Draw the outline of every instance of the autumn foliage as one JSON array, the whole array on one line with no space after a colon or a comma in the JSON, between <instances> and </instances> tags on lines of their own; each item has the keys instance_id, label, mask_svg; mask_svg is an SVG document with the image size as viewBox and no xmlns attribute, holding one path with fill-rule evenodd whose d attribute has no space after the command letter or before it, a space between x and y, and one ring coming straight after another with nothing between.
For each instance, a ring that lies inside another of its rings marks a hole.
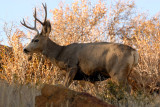
<instances>
[{"instance_id":1,"label":"autumn foliage","mask_svg":"<svg viewBox=\"0 0 160 107\"><path fill-rule=\"evenodd\" d=\"M153 88L155 87L157 82L160 81L160 22L159 15L157 15L150 17L144 13L140 13L136 10L134 1L125 1L121 0L109 2L105 2L101 0L93 4L92 1L84 0L76 0L70 5L64 4L60 2L59 8L55 8L48 11L48 14L52 14L52 17L48 19L51 21L52 27L52 31L50 37L52 40L61 45L67 45L71 43L77 42L81 43L86 42L96 42L100 41L111 42L115 42L119 43L126 44L138 50L140 57L138 66L133 70L129 79L134 88L139 89L137 88L145 89L146 87ZM8 42L11 47L13 47L13 57L10 57L8 54L2 55L2 60L3 64L2 66L3 70L0 71L0 76L4 79L11 83L14 82L22 84L27 84L31 83L39 85L39 84L48 83L56 84L59 83L63 84L64 78L61 71L55 66L48 61L43 59L40 55L35 55L31 61L27 61L27 56L23 53L24 41L26 42L28 37L32 38L34 36L34 32L26 31L22 29L22 26L15 28L16 30L12 33L6 33L10 31L5 31L8 38ZM72 88L79 91L86 91L90 93L94 92L90 90L86 85L87 88L79 86L79 88L75 88L76 86L72 83ZM30 20L26 20L29 22L34 22ZM43 14L39 15L39 16L43 17ZM41 29L41 26L38 27Z\"/></svg>"}]
</instances>

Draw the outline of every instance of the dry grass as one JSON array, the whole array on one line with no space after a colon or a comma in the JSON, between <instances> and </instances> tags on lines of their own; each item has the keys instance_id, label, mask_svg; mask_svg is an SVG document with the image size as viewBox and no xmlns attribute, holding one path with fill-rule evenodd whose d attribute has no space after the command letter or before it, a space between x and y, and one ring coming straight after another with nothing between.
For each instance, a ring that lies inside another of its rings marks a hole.
<instances>
[{"instance_id":1,"label":"dry grass","mask_svg":"<svg viewBox=\"0 0 160 107\"><path fill-rule=\"evenodd\" d=\"M159 16L148 17L142 13L137 13L134 2L127 1L123 1L114 2L110 5L106 2L107 3L100 1L96 4L94 6L91 2L83 0L75 1L71 6L65 5L60 5L60 7L51 11L54 17L49 20L52 22L52 32L50 38L57 43L62 45L66 45L75 42L94 42L101 41L118 42L126 44L131 46L137 49L139 53L140 57L138 66L134 69L130 77L130 81L136 92L131 96L127 94L113 83L109 81L105 81L98 84L100 92L100 98L110 103L121 107L125 106L134 107L149 107L153 106L158 107L160 100L158 95L153 96L148 93L150 90L155 88L160 76L160 21ZM3 64L3 68L0 72L0 78L7 81L7 83L0 83L0 106L10 107L10 105L15 105L15 107L28 106L34 106L34 98L36 94L36 89L40 86L45 83L54 84L63 84L64 79L63 72L53 65L48 61L43 59L40 55L34 56L32 61L28 62L27 60L27 56L23 54L22 50L24 46L24 41L31 35L35 35L31 32L28 32L27 37L20 29L22 28L15 28L14 32L6 28L5 31L6 35L8 38L9 45L13 47L13 52L12 57L4 51L1 54ZM93 95L96 93L93 84L75 81L71 86L73 90L87 92ZM15 99L14 103L12 99Z\"/></svg>"},{"instance_id":2,"label":"dry grass","mask_svg":"<svg viewBox=\"0 0 160 107\"><path fill-rule=\"evenodd\" d=\"M17 84L15 83L9 84L5 81L2 81L1 79L0 84L0 106L3 107L34 107L35 105L35 96L39 95L40 94L40 90L39 92L38 89L34 86L36 85L21 85L17 83Z\"/></svg>"}]
</instances>

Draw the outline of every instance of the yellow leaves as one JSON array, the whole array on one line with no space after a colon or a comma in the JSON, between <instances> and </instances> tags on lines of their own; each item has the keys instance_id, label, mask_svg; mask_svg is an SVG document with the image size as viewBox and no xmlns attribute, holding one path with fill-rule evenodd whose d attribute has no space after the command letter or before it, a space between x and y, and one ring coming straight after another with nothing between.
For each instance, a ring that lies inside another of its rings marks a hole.
<instances>
[{"instance_id":1,"label":"yellow leaves","mask_svg":"<svg viewBox=\"0 0 160 107\"><path fill-rule=\"evenodd\" d=\"M79 6L78 5L79 2L77 1L73 3L72 4L72 8L74 13L78 13Z\"/></svg>"},{"instance_id":2,"label":"yellow leaves","mask_svg":"<svg viewBox=\"0 0 160 107\"><path fill-rule=\"evenodd\" d=\"M59 10L56 8L55 8L53 12L53 14L57 14Z\"/></svg>"},{"instance_id":3,"label":"yellow leaves","mask_svg":"<svg viewBox=\"0 0 160 107\"><path fill-rule=\"evenodd\" d=\"M107 2L101 0L94 5L90 2L86 0L77 0L70 5L64 5L51 11L53 18L51 19L52 25L52 31L51 38L56 42L61 45L65 45L76 42L86 42L109 41L120 42L131 45L137 49L141 55L141 57L143 60L141 66L144 67L138 70L143 71L147 70L144 63L152 65L148 60L151 55L154 63L158 60L155 58L160 50L160 21L158 17L151 18L147 18L146 16L142 14L132 13L132 9L135 7L134 2L123 2L119 1L114 3L114 5L111 4L109 12ZM1 56L5 56L3 61L5 70L5 76L11 80L14 74L18 75L21 80L25 73L25 81L31 82L35 81L44 81L55 80L52 78L55 72L51 72L51 68L49 64L45 63L40 63L39 59L34 59L30 62L26 62L26 57L22 51L23 47L21 39L25 36L18 28L10 37L11 41L11 45L13 46L14 52L14 58L10 58L10 56L1 53ZM58 71L54 66L52 71ZM27 36L32 34L29 32Z\"/></svg>"},{"instance_id":4,"label":"yellow leaves","mask_svg":"<svg viewBox=\"0 0 160 107\"><path fill-rule=\"evenodd\" d=\"M107 7L106 9L105 5L100 3L101 4L97 4L94 9L93 12L96 17L98 15L101 16L106 13Z\"/></svg>"},{"instance_id":5,"label":"yellow leaves","mask_svg":"<svg viewBox=\"0 0 160 107\"><path fill-rule=\"evenodd\" d=\"M54 9L53 14L53 23L54 23L53 27L54 33L54 37L56 37L58 43L58 40L61 45L62 43L62 45L80 41L82 42L91 40L95 40L92 38L96 38L100 36L93 35L97 33L90 33L93 32L99 32L98 34L100 34L100 31L96 30L94 26L98 26L98 23L103 23L101 20L105 15L107 9L106 8L105 4L102 4L104 3L100 1L99 3L94 6L89 1L85 0L76 0L74 3L73 2L69 8L69 5L61 7L58 9ZM63 15L58 14L61 13L60 12L60 9L61 9L63 13ZM89 37L93 37L91 38L89 39ZM88 39L84 39L84 38L88 38ZM57 14L55 14L56 12Z\"/></svg>"}]
</instances>

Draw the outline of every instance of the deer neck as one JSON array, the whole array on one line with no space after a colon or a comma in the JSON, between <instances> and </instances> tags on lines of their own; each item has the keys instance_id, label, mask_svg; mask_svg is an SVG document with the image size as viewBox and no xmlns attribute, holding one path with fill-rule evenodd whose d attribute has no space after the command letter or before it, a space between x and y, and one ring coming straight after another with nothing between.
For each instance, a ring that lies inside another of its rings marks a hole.
<instances>
[{"instance_id":1,"label":"deer neck","mask_svg":"<svg viewBox=\"0 0 160 107\"><path fill-rule=\"evenodd\" d=\"M57 59L57 58L61 52L63 48L64 47L57 44L50 39L48 37L47 41L46 45L45 45L43 50L42 53L42 54L51 60L53 60Z\"/></svg>"}]
</instances>

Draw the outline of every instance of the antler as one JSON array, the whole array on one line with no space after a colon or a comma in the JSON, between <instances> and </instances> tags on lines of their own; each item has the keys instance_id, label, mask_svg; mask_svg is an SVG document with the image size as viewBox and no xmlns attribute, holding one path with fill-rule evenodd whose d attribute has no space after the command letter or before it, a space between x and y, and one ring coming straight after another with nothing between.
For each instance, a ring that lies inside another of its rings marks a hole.
<instances>
[{"instance_id":1,"label":"antler","mask_svg":"<svg viewBox=\"0 0 160 107\"><path fill-rule=\"evenodd\" d=\"M37 20L36 16L37 16L36 12L36 8L35 7L35 12L33 16L34 16L35 20L34 23L34 27L29 27L24 20L23 18L23 23L20 21L21 24L26 27L32 30L34 30L38 33L36 34L39 34L39 32L37 28L36 27L36 18Z\"/></svg>"},{"instance_id":2,"label":"antler","mask_svg":"<svg viewBox=\"0 0 160 107\"><path fill-rule=\"evenodd\" d=\"M45 6L42 2L43 7L45 11L45 17L44 22L41 21L34 16L37 21L43 25L44 25L47 20L47 6L45 2Z\"/></svg>"}]
</instances>

